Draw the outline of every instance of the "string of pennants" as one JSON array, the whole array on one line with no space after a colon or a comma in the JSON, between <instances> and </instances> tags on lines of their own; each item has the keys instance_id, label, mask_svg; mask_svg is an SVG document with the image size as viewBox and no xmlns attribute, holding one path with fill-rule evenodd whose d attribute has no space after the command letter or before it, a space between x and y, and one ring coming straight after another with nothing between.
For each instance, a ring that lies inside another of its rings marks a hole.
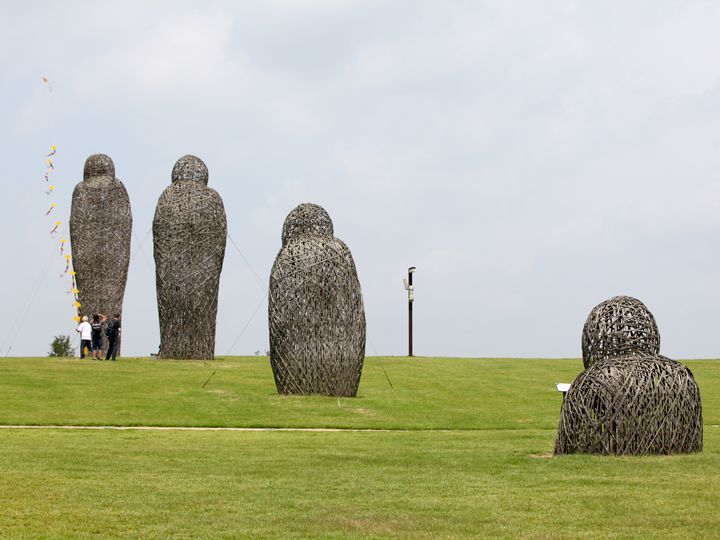
<instances>
[{"instance_id":1,"label":"string of pennants","mask_svg":"<svg viewBox=\"0 0 720 540\"><path fill-rule=\"evenodd\" d=\"M78 298L79 292L77 288L75 277L76 273L72 268L71 256L66 247L67 241L66 237L61 234L62 221L55 220L49 234L54 240L59 234L59 247L60 255L65 259L65 268L60 277L69 276L70 280L70 288L67 293L72 295L73 301L72 305L75 311L75 315L72 319L76 322L80 322L80 309L81 305ZM53 197L57 187L53 182L53 178L55 171L55 167L53 159L57 152L57 146L53 144L50 148L50 152L46 154L46 169L43 176L46 184L46 189L45 194ZM50 217L59 206L53 200L45 214L46 217ZM43 84L47 87L48 91L52 92L52 82L46 77L41 77Z\"/></svg>"}]
</instances>

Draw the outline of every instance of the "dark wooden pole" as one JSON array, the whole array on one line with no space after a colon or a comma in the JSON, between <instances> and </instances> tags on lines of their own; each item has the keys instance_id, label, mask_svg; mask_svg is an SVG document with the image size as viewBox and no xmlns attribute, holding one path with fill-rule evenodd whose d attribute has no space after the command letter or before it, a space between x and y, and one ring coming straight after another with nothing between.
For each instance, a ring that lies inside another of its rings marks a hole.
<instances>
[{"instance_id":1,"label":"dark wooden pole","mask_svg":"<svg viewBox=\"0 0 720 540\"><path fill-rule=\"evenodd\" d=\"M409 325L408 340L408 356L411 357L413 356L413 304L414 299L413 280L413 274L415 271L415 267L410 267L408 270L408 321Z\"/></svg>"}]
</instances>

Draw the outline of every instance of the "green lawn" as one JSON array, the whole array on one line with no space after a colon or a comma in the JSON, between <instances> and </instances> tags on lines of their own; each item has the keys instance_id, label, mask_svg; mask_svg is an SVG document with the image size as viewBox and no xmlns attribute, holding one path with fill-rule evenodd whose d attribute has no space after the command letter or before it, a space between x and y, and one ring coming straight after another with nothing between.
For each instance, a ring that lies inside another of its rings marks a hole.
<instances>
[{"instance_id":1,"label":"green lawn","mask_svg":"<svg viewBox=\"0 0 720 540\"><path fill-rule=\"evenodd\" d=\"M561 398L553 383L572 380L582 367L580 360L368 359L358 399L277 397L266 358L234 358L207 364L125 359L117 364L55 359L0 359L0 424L39 424L233 426L279 426L389 428L389 432L303 432L109 431L0 429L0 537L309 537L385 536L640 537L709 537L720 531L717 487L720 481L720 361L689 361L703 394L706 448L702 454L665 457L617 458L590 456L551 457ZM214 370L218 370L204 390L201 386ZM390 388L380 362L393 382Z\"/></svg>"}]
</instances>

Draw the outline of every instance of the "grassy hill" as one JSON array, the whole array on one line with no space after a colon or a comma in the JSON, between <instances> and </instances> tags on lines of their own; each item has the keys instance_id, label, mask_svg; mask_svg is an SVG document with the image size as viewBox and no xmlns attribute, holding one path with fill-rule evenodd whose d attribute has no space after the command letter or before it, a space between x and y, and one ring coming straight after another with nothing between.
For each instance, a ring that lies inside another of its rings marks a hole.
<instances>
[{"instance_id":1,"label":"grassy hill","mask_svg":"<svg viewBox=\"0 0 720 540\"><path fill-rule=\"evenodd\" d=\"M91 431L59 429L0 429L0 537L309 537L399 536L426 537L493 536L532 537L698 537L715 535L720 528L716 487L720 482L720 361L688 361L702 391L705 426L705 452L687 456L614 458L594 456L551 457L561 399L553 383L571 381L582 368L580 360L368 358L357 399L277 396L267 358L228 358L210 363L123 359L120 363L29 358L0 360L0 425L230 426L382 428L388 432Z\"/></svg>"}]
</instances>

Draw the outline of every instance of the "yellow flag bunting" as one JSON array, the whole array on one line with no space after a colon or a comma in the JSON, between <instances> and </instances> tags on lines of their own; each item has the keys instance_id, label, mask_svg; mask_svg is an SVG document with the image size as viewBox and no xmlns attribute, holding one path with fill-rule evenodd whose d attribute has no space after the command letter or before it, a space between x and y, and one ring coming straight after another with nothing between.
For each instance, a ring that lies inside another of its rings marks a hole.
<instances>
[{"instance_id":1,"label":"yellow flag bunting","mask_svg":"<svg viewBox=\"0 0 720 540\"><path fill-rule=\"evenodd\" d=\"M80 321L80 311L81 304L78 296L80 291L77 289L75 279L75 271L71 269L72 265L72 258L70 254L66 252L67 237L61 236L60 241L60 253L65 260L65 268L62 275L69 275L71 280L71 285L68 293L72 295L73 299L73 305L75 312L73 319L76 323ZM51 145L49 153L45 154L46 166L44 177L46 184L45 195L54 195L57 186L49 181L55 172L55 167L53 159L57 152L57 145ZM51 237L55 238L55 235L59 233L62 222L56 219L50 232ZM52 202L44 215L50 216L58 206L57 202ZM43 83L47 85L49 90L52 90L51 84L47 78L43 77Z\"/></svg>"}]
</instances>

